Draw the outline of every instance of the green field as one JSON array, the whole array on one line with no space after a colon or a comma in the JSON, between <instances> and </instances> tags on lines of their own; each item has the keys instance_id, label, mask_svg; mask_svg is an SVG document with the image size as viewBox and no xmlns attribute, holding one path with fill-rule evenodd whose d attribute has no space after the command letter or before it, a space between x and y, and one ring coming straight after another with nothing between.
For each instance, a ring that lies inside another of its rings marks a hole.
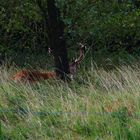
<instances>
[{"instance_id":1,"label":"green field","mask_svg":"<svg viewBox=\"0 0 140 140\"><path fill-rule=\"evenodd\" d=\"M92 66L87 70L82 70L79 74L76 80L69 83L65 83L58 80L53 80L43 81L33 85L19 83L15 83L8 78L16 71L13 68L9 69L5 66L1 67L0 76L0 128L0 140L23 140L27 139L34 140L60 140L109 140L136 140L140 139L140 132L139 134L140 126L140 69L138 64L116 66L111 70L95 66L93 63Z\"/></svg>"}]
</instances>

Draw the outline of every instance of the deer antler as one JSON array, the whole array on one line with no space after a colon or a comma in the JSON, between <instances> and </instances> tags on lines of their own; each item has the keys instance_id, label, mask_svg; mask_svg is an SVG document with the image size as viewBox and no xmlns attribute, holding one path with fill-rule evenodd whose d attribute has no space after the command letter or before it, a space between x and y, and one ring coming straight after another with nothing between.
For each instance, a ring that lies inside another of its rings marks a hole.
<instances>
[{"instance_id":1,"label":"deer antler","mask_svg":"<svg viewBox=\"0 0 140 140\"><path fill-rule=\"evenodd\" d=\"M86 47L86 46L81 43L77 44L81 46L80 49L80 53L79 57L72 61L69 65L71 77L72 80L75 76L76 78L77 68L78 64L80 64L80 63L83 59L84 58L84 54Z\"/></svg>"},{"instance_id":2,"label":"deer antler","mask_svg":"<svg viewBox=\"0 0 140 140\"><path fill-rule=\"evenodd\" d=\"M73 63L79 64L83 59L85 50L86 50L86 46L84 44L80 43L77 44L80 46L80 53L79 57L74 60L73 59ZM51 55L52 55L52 51L50 47L48 49L48 54Z\"/></svg>"},{"instance_id":3,"label":"deer antler","mask_svg":"<svg viewBox=\"0 0 140 140\"><path fill-rule=\"evenodd\" d=\"M75 77L77 72L77 68L78 64L81 64L79 63L83 60L85 51L86 51L86 46L84 44L80 43L77 44L80 46L80 53L78 58L74 59L73 60L73 61L69 63L69 66L71 77L72 80L74 76ZM48 50L49 55L52 55L52 51L49 47Z\"/></svg>"},{"instance_id":4,"label":"deer antler","mask_svg":"<svg viewBox=\"0 0 140 140\"><path fill-rule=\"evenodd\" d=\"M86 46L81 43L78 43L79 46L81 46L80 49L80 53L79 57L74 60L75 63L78 64L82 61L84 57L84 53L86 48Z\"/></svg>"}]
</instances>

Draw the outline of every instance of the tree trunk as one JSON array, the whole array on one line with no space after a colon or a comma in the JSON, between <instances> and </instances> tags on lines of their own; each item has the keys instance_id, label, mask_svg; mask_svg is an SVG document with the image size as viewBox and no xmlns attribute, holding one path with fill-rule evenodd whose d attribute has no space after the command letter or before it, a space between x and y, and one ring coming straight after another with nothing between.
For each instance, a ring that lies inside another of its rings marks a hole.
<instances>
[{"instance_id":1,"label":"tree trunk","mask_svg":"<svg viewBox=\"0 0 140 140\"><path fill-rule=\"evenodd\" d=\"M65 26L62 20L61 19L60 13L58 8L57 8L55 4L55 0L47 0L47 11L45 7L45 6L41 4L40 0L37 0L38 5L40 8L43 14L45 21L46 19L46 24L48 29L47 32L51 49L54 56L55 61L55 65L56 69L55 69L57 76L64 80L65 80L66 76L69 72L69 67L67 51L66 41L64 35L64 30Z\"/></svg>"},{"instance_id":2,"label":"tree trunk","mask_svg":"<svg viewBox=\"0 0 140 140\"><path fill-rule=\"evenodd\" d=\"M56 72L59 77L64 80L66 78L66 74L70 73L69 72L69 66L68 61L67 50L66 43L64 35L64 30L65 26L62 20L61 21L60 13L58 9L55 4L55 0L47 0L47 4L48 8L47 7L48 13L48 21L50 32L50 45L53 52L54 58L55 60Z\"/></svg>"}]
</instances>

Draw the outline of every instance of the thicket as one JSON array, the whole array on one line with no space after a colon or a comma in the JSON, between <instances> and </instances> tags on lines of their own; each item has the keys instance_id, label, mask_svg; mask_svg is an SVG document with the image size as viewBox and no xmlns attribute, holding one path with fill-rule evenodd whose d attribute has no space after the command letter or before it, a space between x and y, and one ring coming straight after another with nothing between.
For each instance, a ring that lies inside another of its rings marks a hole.
<instances>
[{"instance_id":1,"label":"thicket","mask_svg":"<svg viewBox=\"0 0 140 140\"><path fill-rule=\"evenodd\" d=\"M138 0L133 1L129 0L122 1L114 0L105 1L103 0L73 0L63 1L57 0L57 5L61 12L61 17L65 24L65 35L67 42L68 48L72 48L75 49L77 42L81 42L86 43L89 47L93 48L93 51L103 49L107 49L111 51L121 50L128 50L131 54L134 50L138 51L140 47L140 10L139 5L140 1ZM24 0L20 1L12 0L13 1L5 0L1 0L0 9L0 60L5 60L3 59L12 57L14 61L18 55L30 53L40 54L44 53L47 54L48 42L48 38L46 33L47 27L42 16L39 8L35 1Z\"/></svg>"}]
</instances>

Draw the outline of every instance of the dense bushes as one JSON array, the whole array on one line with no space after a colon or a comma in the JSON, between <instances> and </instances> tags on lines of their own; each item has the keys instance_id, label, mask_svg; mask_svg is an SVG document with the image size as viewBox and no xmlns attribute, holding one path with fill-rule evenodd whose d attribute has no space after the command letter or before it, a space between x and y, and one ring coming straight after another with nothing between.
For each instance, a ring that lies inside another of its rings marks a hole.
<instances>
[{"instance_id":1,"label":"dense bushes","mask_svg":"<svg viewBox=\"0 0 140 140\"><path fill-rule=\"evenodd\" d=\"M76 28L70 30L70 32L75 33L75 40L79 40L77 39L83 40L89 44L89 45L93 44L98 48L106 47L110 48L119 47L120 49L132 47L139 47L140 45L140 44L137 43L140 41L139 33L140 35L140 9L138 9L134 8L133 4L129 3L123 3L119 4L116 2L104 2L99 1L99 2L91 4L89 9L86 5L85 9L79 5L79 9L78 9L74 11L71 10L72 12L70 16L72 21L74 20L73 16L74 14L73 12L77 11L77 14L74 15L78 15L81 10L83 12L82 13L76 21L75 19L75 23L74 27Z\"/></svg>"},{"instance_id":2,"label":"dense bushes","mask_svg":"<svg viewBox=\"0 0 140 140\"><path fill-rule=\"evenodd\" d=\"M73 0L69 1L58 1L57 5L60 9L62 13L62 17L66 25L65 33L66 35L68 46L75 46L76 42L81 41L88 44L88 45L97 48L95 49L107 48L114 51L114 50L119 49L119 50L126 49L129 51L131 51L140 47L140 36L139 38L140 30L140 10L138 6L136 6L136 2L134 3L128 0L119 2L120 1L109 0L111 1L98 0L94 1L84 0ZM2 0L0 7L0 45L1 59L4 55L9 56L14 53L18 51L22 51L27 50L31 52L35 51L35 52L46 49L48 45L47 36L46 32L47 28L42 17L38 7L36 3L28 0L24 0L21 2L15 1Z\"/></svg>"}]
</instances>

